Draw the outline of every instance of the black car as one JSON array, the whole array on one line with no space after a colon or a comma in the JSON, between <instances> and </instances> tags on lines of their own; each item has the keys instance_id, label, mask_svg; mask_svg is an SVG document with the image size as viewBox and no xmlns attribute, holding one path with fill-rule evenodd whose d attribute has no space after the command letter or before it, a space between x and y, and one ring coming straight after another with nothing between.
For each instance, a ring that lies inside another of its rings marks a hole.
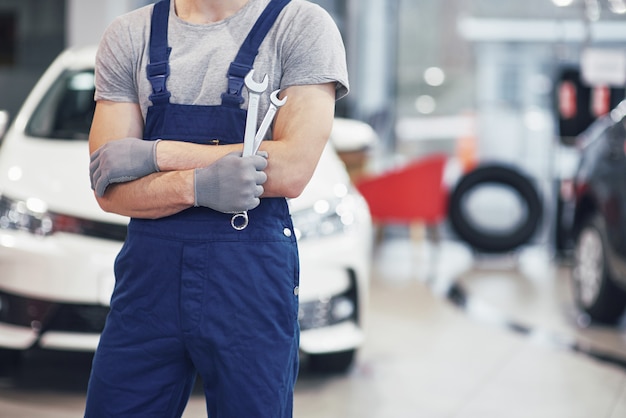
<instances>
[{"instance_id":1,"label":"black car","mask_svg":"<svg viewBox=\"0 0 626 418\"><path fill-rule=\"evenodd\" d=\"M574 293L576 304L582 311L587 313L592 321L603 323L614 323L620 319L626 306L626 109L626 100L617 106L611 113L599 119L577 138L581 153L580 163L576 173L574 186L575 200L575 210L572 228L575 244L572 273Z\"/></svg>"}]
</instances>

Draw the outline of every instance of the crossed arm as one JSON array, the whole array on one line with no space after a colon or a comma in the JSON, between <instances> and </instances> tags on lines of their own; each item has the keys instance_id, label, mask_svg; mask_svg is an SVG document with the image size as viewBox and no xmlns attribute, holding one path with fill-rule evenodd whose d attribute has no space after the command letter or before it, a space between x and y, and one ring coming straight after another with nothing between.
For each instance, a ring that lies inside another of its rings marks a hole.
<instances>
[{"instance_id":1,"label":"crossed arm","mask_svg":"<svg viewBox=\"0 0 626 418\"><path fill-rule=\"evenodd\" d=\"M269 154L263 197L297 197L311 178L330 133L334 114L335 92L334 82L327 84L289 87L282 93L290 98L276 116L273 132L273 141L263 141L261 149ZM156 160L160 171L132 181L110 185L103 196L96 196L100 206L106 211L139 218L158 218L174 214L192 206L194 202L194 169L209 166L229 153L242 150L242 144L216 146L164 140L159 142L156 148ZM89 141L91 154L109 141L130 137L143 138L143 118L138 104L103 101L97 103Z\"/></svg>"}]
</instances>

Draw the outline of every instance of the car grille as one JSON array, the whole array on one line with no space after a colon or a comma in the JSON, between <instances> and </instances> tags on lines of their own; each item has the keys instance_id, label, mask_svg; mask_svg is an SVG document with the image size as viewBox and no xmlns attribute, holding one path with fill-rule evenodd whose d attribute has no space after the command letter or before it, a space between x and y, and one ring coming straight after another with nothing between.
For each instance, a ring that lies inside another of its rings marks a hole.
<instances>
[{"instance_id":1,"label":"car grille","mask_svg":"<svg viewBox=\"0 0 626 418\"><path fill-rule=\"evenodd\" d=\"M57 331L95 333L99 333L103 330L106 318L109 312L109 307L89 305L60 305L59 309L50 322L46 326L46 330Z\"/></svg>"},{"instance_id":2,"label":"car grille","mask_svg":"<svg viewBox=\"0 0 626 418\"><path fill-rule=\"evenodd\" d=\"M99 333L103 330L105 321L110 307L98 305L59 303L13 295L0 291L0 321L9 324L28 327L42 332L49 331L55 331L85 333Z\"/></svg>"},{"instance_id":3,"label":"car grille","mask_svg":"<svg viewBox=\"0 0 626 418\"><path fill-rule=\"evenodd\" d=\"M331 306L330 299L325 300L319 300L303 303L300 304L298 317L301 330L305 330L319 328L326 326L332 323L331 312Z\"/></svg>"},{"instance_id":4,"label":"car grille","mask_svg":"<svg viewBox=\"0 0 626 418\"><path fill-rule=\"evenodd\" d=\"M300 328L303 331L331 326L346 321L358 321L356 294L352 289L342 294L327 298L319 298L318 300L300 303L298 317Z\"/></svg>"},{"instance_id":5,"label":"car grille","mask_svg":"<svg viewBox=\"0 0 626 418\"><path fill-rule=\"evenodd\" d=\"M55 302L19 296L0 291L0 322L31 328L41 333L49 331L84 333L102 333L110 307L101 305L65 303ZM352 276L350 289L343 293L327 298L320 298L314 301L300 303L298 317L299 324L301 330L317 329L347 321L359 322L357 293L355 280Z\"/></svg>"}]
</instances>

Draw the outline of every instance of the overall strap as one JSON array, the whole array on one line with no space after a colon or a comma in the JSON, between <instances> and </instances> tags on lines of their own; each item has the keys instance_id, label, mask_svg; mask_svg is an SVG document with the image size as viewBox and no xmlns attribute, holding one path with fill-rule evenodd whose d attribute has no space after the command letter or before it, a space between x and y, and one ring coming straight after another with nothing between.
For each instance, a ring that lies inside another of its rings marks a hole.
<instances>
[{"instance_id":1,"label":"overall strap","mask_svg":"<svg viewBox=\"0 0 626 418\"><path fill-rule=\"evenodd\" d=\"M171 49L168 45L167 33L170 7L170 0L162 0L154 5L151 21L151 28L149 52L150 62L147 67L147 77L152 86L153 92L149 97L154 105L168 103L171 95L166 86L166 81L170 74L169 57Z\"/></svg>"},{"instance_id":2,"label":"overall strap","mask_svg":"<svg viewBox=\"0 0 626 418\"><path fill-rule=\"evenodd\" d=\"M235 59L231 64L228 71L228 91L222 94L222 104L226 106L235 107L239 107L244 101L242 94L245 77L252 68L260 46L279 15L290 0L271 0L257 21L244 41Z\"/></svg>"}]
</instances>

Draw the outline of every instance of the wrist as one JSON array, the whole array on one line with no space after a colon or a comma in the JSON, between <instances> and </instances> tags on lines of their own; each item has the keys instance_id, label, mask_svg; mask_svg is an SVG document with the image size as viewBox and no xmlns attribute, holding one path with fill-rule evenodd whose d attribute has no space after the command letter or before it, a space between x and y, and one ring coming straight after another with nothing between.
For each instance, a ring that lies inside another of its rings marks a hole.
<instances>
[{"instance_id":1,"label":"wrist","mask_svg":"<svg viewBox=\"0 0 626 418\"><path fill-rule=\"evenodd\" d=\"M161 139L157 139L156 141L154 155L154 160L155 164L159 171L170 171L168 167L167 156L167 149L170 141L165 141Z\"/></svg>"},{"instance_id":2,"label":"wrist","mask_svg":"<svg viewBox=\"0 0 626 418\"><path fill-rule=\"evenodd\" d=\"M153 147L152 156L154 166L156 170L156 172L160 172L161 171L158 158L158 151L159 145L162 141L161 139L157 139L154 143Z\"/></svg>"},{"instance_id":3,"label":"wrist","mask_svg":"<svg viewBox=\"0 0 626 418\"><path fill-rule=\"evenodd\" d=\"M196 188L196 178L195 169L187 170L180 172L183 177L183 184L185 185L182 192L183 196L182 197L186 205L190 207L197 207Z\"/></svg>"}]
</instances>

